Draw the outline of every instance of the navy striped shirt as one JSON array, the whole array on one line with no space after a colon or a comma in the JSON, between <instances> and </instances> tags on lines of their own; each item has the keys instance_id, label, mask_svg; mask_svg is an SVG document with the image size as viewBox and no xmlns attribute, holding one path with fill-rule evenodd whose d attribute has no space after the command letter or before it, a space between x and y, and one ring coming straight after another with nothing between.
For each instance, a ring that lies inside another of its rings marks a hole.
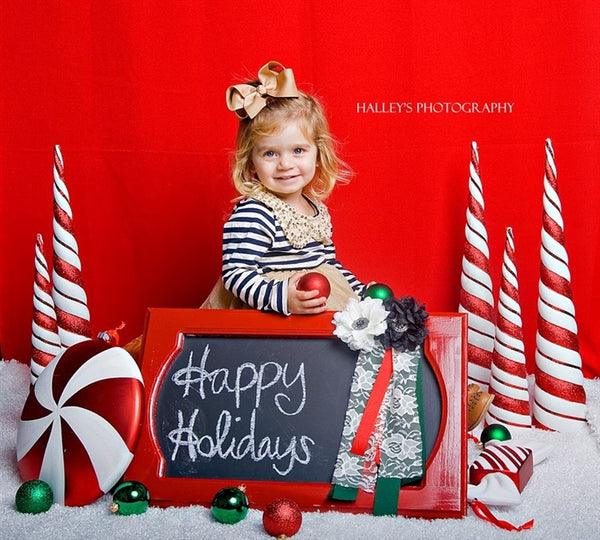
<instances>
[{"instance_id":1,"label":"navy striped shirt","mask_svg":"<svg viewBox=\"0 0 600 540\"><path fill-rule=\"evenodd\" d=\"M287 294L288 280L267 280L265 276L268 272L286 270L296 271L312 269L324 263L331 264L340 270L352 288L360 295L364 285L336 259L334 244L326 245L315 240L300 249L291 246L271 209L263 203L254 199L245 199L236 205L231 216L224 227L223 238L223 258L222 277L225 288L245 303L256 309L287 314Z\"/></svg>"}]
</instances>

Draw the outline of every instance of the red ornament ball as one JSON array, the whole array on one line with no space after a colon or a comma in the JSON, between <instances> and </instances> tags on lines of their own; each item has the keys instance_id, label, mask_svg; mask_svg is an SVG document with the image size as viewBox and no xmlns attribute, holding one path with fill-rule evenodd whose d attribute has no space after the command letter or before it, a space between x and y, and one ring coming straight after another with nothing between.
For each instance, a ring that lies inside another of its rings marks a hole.
<instances>
[{"instance_id":1,"label":"red ornament ball","mask_svg":"<svg viewBox=\"0 0 600 540\"><path fill-rule=\"evenodd\" d=\"M319 296L325 297L329 297L331 290L330 284L327 278L322 274L318 272L308 272L301 277L297 284L297 290L308 291L319 290Z\"/></svg>"},{"instance_id":2,"label":"red ornament ball","mask_svg":"<svg viewBox=\"0 0 600 540\"><path fill-rule=\"evenodd\" d=\"M264 511L263 516L263 525L266 532L271 536L277 537L282 536L290 537L297 533L300 528L302 521L302 514L298 506L294 501L282 497L271 502Z\"/></svg>"}]
</instances>

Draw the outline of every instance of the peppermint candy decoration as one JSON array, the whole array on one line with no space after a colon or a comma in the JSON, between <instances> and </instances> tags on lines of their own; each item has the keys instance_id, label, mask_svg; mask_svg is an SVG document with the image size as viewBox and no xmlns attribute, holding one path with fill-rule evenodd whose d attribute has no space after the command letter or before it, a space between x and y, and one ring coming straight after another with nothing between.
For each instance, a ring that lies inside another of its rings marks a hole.
<instances>
[{"instance_id":1,"label":"peppermint candy decoration","mask_svg":"<svg viewBox=\"0 0 600 540\"><path fill-rule=\"evenodd\" d=\"M91 503L108 491L118 482L130 463L141 429L143 418L144 388L140 371L134 360L125 350L102 341L86 340L64 350L42 371L25 404L18 429L17 442L17 459L22 480L41 479L52 487L56 502L69 506L78 506Z\"/></svg>"},{"instance_id":2,"label":"peppermint candy decoration","mask_svg":"<svg viewBox=\"0 0 600 540\"><path fill-rule=\"evenodd\" d=\"M531 449L525 447L501 443L486 446L485 450L475 459L469 470L469 479L470 483L475 485L479 484L485 475L496 472L500 472L512 479L520 493L522 492L532 475L533 471L533 454Z\"/></svg>"}]
</instances>

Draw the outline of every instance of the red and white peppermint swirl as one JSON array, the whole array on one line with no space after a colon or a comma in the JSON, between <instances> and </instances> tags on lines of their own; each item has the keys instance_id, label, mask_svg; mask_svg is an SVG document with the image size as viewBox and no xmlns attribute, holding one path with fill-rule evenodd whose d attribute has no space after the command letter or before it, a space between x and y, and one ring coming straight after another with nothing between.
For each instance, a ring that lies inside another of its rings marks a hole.
<instances>
[{"instance_id":1,"label":"red and white peppermint swirl","mask_svg":"<svg viewBox=\"0 0 600 540\"><path fill-rule=\"evenodd\" d=\"M52 293L56 311L60 339L63 349L83 340L91 338L90 316L87 304L87 296L83 287L83 282L81 272L81 264L78 253L78 245L75 239L68 191L64 179L64 167L60 148L57 144L54 148L54 209L53 232L53 288Z\"/></svg>"},{"instance_id":2,"label":"red and white peppermint swirl","mask_svg":"<svg viewBox=\"0 0 600 540\"><path fill-rule=\"evenodd\" d=\"M33 292L32 348L32 354L30 363L31 373L31 382L34 383L42 371L54 358L62 350L58 334L57 321L53 300L51 294L51 286L48 266L43 251L43 240L42 235L38 234L36 239L34 264L35 268Z\"/></svg>"},{"instance_id":3,"label":"red and white peppermint swirl","mask_svg":"<svg viewBox=\"0 0 600 540\"><path fill-rule=\"evenodd\" d=\"M586 397L583 385L582 363L580 355L567 252L565 248L561 202L559 198L555 160L551 140L547 138L544 186L540 276L538 293L538 319L536 339L536 363L534 397L534 418L537 425L556 431L571 432L579 428L586 420Z\"/></svg>"},{"instance_id":4,"label":"red and white peppermint swirl","mask_svg":"<svg viewBox=\"0 0 600 540\"><path fill-rule=\"evenodd\" d=\"M515 262L515 247L512 229L508 227L506 231L505 247L503 259L501 287L499 293L495 345L491 371L490 390L495 397L489 408L487 415L487 423L502 423L513 429L527 429L531 427L531 415L523 337L517 270Z\"/></svg>"},{"instance_id":5,"label":"red and white peppermint swirl","mask_svg":"<svg viewBox=\"0 0 600 540\"><path fill-rule=\"evenodd\" d=\"M471 150L469 189L469 200L466 216L464 251L462 262L461 284L459 312L468 313L468 375L470 382L477 383L483 390L487 390L489 382L495 334L494 313L494 301L489 266L488 236L485 224L483 189L480 177L478 148L476 143L472 141Z\"/></svg>"},{"instance_id":6,"label":"red and white peppermint swirl","mask_svg":"<svg viewBox=\"0 0 600 540\"><path fill-rule=\"evenodd\" d=\"M86 340L61 351L42 372L26 400L18 427L16 451L20 475L23 480L40 479L51 485L55 502L69 506L79 506L89 504L108 491L117 483L129 465L140 433L143 420L144 390L141 372L133 359L124 349L96 340Z\"/></svg>"}]
</instances>

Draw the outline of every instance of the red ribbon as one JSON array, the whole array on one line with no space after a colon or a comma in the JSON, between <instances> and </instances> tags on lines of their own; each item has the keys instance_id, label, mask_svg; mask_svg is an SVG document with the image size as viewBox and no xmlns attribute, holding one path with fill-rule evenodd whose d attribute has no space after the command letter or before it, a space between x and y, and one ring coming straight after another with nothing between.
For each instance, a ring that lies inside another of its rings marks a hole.
<instances>
[{"instance_id":1,"label":"red ribbon","mask_svg":"<svg viewBox=\"0 0 600 540\"><path fill-rule=\"evenodd\" d=\"M467 435L467 439L473 440L475 444L479 446L481 445L481 443L480 439L473 435L472 433L468 432Z\"/></svg>"},{"instance_id":2,"label":"red ribbon","mask_svg":"<svg viewBox=\"0 0 600 540\"><path fill-rule=\"evenodd\" d=\"M97 337L109 343L113 343L118 346L120 337L118 331L122 330L125 326L125 322L122 321L120 325L114 329L109 330L105 331L99 333Z\"/></svg>"},{"instance_id":3,"label":"red ribbon","mask_svg":"<svg viewBox=\"0 0 600 540\"><path fill-rule=\"evenodd\" d=\"M380 368L369 397L354 439L350 452L356 455L364 456L368 447L368 443L375 426L381 405L388 387L393 371L393 365L391 348L385 351Z\"/></svg>"},{"instance_id":4,"label":"red ribbon","mask_svg":"<svg viewBox=\"0 0 600 540\"><path fill-rule=\"evenodd\" d=\"M481 519L489 522L507 531L520 531L533 528L534 523L534 519L532 519L518 527L517 527L506 521L496 518L485 504L476 499L471 501L470 505L474 513Z\"/></svg>"}]
</instances>

